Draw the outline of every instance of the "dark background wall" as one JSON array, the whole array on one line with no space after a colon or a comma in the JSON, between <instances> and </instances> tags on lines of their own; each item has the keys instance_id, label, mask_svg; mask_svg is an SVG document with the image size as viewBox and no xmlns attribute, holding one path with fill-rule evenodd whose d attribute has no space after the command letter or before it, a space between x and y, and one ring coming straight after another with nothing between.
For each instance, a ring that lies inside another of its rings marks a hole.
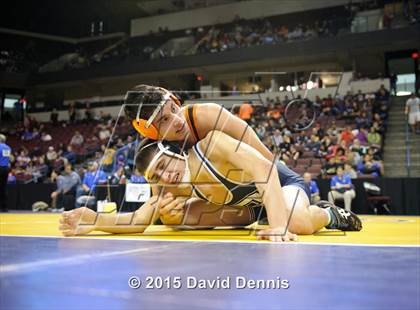
<instances>
[{"instance_id":1,"label":"dark background wall","mask_svg":"<svg viewBox=\"0 0 420 310\"><path fill-rule=\"evenodd\" d=\"M392 214L399 215L420 215L420 178L379 178L367 181L377 184L382 190L384 195L390 196L392 201L390 208ZM41 201L50 202L50 195L54 188L54 184L23 184L21 185L8 185L8 201L9 209L18 210L30 210L33 203L37 201ZM356 188L356 197L353 201L352 206L353 211L360 214L366 214L373 213L366 200L367 196L363 188L363 182L367 180L357 179L352 181ZM118 206L124 197L125 186L121 185L120 187L111 189L111 196ZM317 180L321 193L321 199L327 199L327 194L329 190L329 180ZM124 203L122 211L134 211L138 205L131 203ZM97 194L99 199L104 199L106 196L106 188L99 189ZM343 205L339 201L338 205Z\"/></svg>"}]
</instances>

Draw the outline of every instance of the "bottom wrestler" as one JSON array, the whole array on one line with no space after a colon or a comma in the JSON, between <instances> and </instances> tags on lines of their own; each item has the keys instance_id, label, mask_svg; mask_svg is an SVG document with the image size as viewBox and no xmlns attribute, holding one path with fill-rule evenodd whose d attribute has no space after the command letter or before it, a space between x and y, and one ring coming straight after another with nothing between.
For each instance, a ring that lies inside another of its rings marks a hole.
<instances>
[{"instance_id":1,"label":"bottom wrestler","mask_svg":"<svg viewBox=\"0 0 420 310\"><path fill-rule=\"evenodd\" d=\"M147 225L146 219L152 221L160 215L155 208L158 195L169 192L179 200L173 204L172 197L164 196L158 204L164 215L160 217L164 224L224 226L230 221L226 219L227 210L241 210L235 224L248 225L255 217L248 215L253 206L263 205L266 210L270 228L258 232L260 238L275 241L283 241L296 240L296 234L311 234L324 227L349 231L359 231L362 227L360 219L354 214L330 204L321 203L324 208L309 204L308 190L302 178L284 165L278 162L274 165L252 147L218 131L212 131L185 154L168 144L160 142L154 142L144 145L139 151L136 158L137 169L144 174L149 183L160 185L160 191L154 186L154 198L135 212L134 221L137 227L111 227L111 216L102 215L91 228L111 232L142 232ZM73 225L81 211L75 211L74 214L63 214L61 228L64 234L84 233ZM164 212L172 209L179 212Z\"/></svg>"}]
</instances>

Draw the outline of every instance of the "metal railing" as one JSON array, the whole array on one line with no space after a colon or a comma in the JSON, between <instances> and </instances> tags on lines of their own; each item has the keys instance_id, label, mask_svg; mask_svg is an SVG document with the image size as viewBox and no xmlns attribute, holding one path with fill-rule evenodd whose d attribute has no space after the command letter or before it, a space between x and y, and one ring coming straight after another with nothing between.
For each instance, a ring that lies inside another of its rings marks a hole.
<instances>
[{"instance_id":1,"label":"metal railing","mask_svg":"<svg viewBox=\"0 0 420 310\"><path fill-rule=\"evenodd\" d=\"M408 120L408 116L407 114L406 121L405 131L406 135L405 139L406 151L406 163L407 177L410 177L410 168L411 164L410 155L410 132Z\"/></svg>"}]
</instances>

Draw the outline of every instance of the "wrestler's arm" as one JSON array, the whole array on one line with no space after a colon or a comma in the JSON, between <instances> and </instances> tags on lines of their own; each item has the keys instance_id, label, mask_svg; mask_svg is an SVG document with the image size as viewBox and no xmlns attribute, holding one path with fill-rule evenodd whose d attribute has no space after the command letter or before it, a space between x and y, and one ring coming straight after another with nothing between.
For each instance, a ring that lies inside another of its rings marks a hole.
<instances>
[{"instance_id":1,"label":"wrestler's arm","mask_svg":"<svg viewBox=\"0 0 420 310\"><path fill-rule=\"evenodd\" d=\"M271 228L277 228L281 227L285 228L287 225L287 211L283 194L277 170L275 165L264 157L259 151L247 144L242 143L223 133L218 131L210 132L203 141L207 144L209 152L207 156L221 158L225 159L239 169L243 170L247 174L252 176L267 212L269 224Z\"/></svg>"},{"instance_id":2,"label":"wrestler's arm","mask_svg":"<svg viewBox=\"0 0 420 310\"><path fill-rule=\"evenodd\" d=\"M260 140L255 132L247 123L230 112L221 106L213 103L208 103L206 104L198 105L197 117L198 119L198 127L203 130L205 135L212 130L216 130L221 131L235 139L246 143L251 146L264 156L268 161L273 161L274 156L271 152Z\"/></svg>"},{"instance_id":3,"label":"wrestler's arm","mask_svg":"<svg viewBox=\"0 0 420 310\"><path fill-rule=\"evenodd\" d=\"M166 204L160 208L160 210L162 223L166 225L174 225L181 226L185 225L196 229L220 226L245 226L251 224L255 219L251 208L241 207L222 206L213 204L198 198L190 198L186 200L179 197L174 197L167 194L162 201Z\"/></svg>"},{"instance_id":4,"label":"wrestler's arm","mask_svg":"<svg viewBox=\"0 0 420 310\"><path fill-rule=\"evenodd\" d=\"M74 209L74 210L63 212L60 222L59 229L65 236L83 235L95 231L99 231L111 233L142 233L147 227L155 222L159 218L159 214L157 206L158 197L153 196L146 202L137 211L128 213L98 213L86 207Z\"/></svg>"}]
</instances>

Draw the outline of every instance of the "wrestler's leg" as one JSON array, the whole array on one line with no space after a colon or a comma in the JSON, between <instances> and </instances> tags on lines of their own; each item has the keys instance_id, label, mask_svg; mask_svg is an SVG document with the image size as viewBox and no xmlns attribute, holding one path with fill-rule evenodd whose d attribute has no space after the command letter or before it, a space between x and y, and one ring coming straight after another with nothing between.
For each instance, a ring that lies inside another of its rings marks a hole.
<instances>
[{"instance_id":1,"label":"wrestler's leg","mask_svg":"<svg viewBox=\"0 0 420 310\"><path fill-rule=\"evenodd\" d=\"M300 187L291 185L282 187L289 216L291 216L288 228L289 231L296 234L312 234L329 224L329 216L327 211L317 206L311 205L309 200L305 192Z\"/></svg>"}]
</instances>

